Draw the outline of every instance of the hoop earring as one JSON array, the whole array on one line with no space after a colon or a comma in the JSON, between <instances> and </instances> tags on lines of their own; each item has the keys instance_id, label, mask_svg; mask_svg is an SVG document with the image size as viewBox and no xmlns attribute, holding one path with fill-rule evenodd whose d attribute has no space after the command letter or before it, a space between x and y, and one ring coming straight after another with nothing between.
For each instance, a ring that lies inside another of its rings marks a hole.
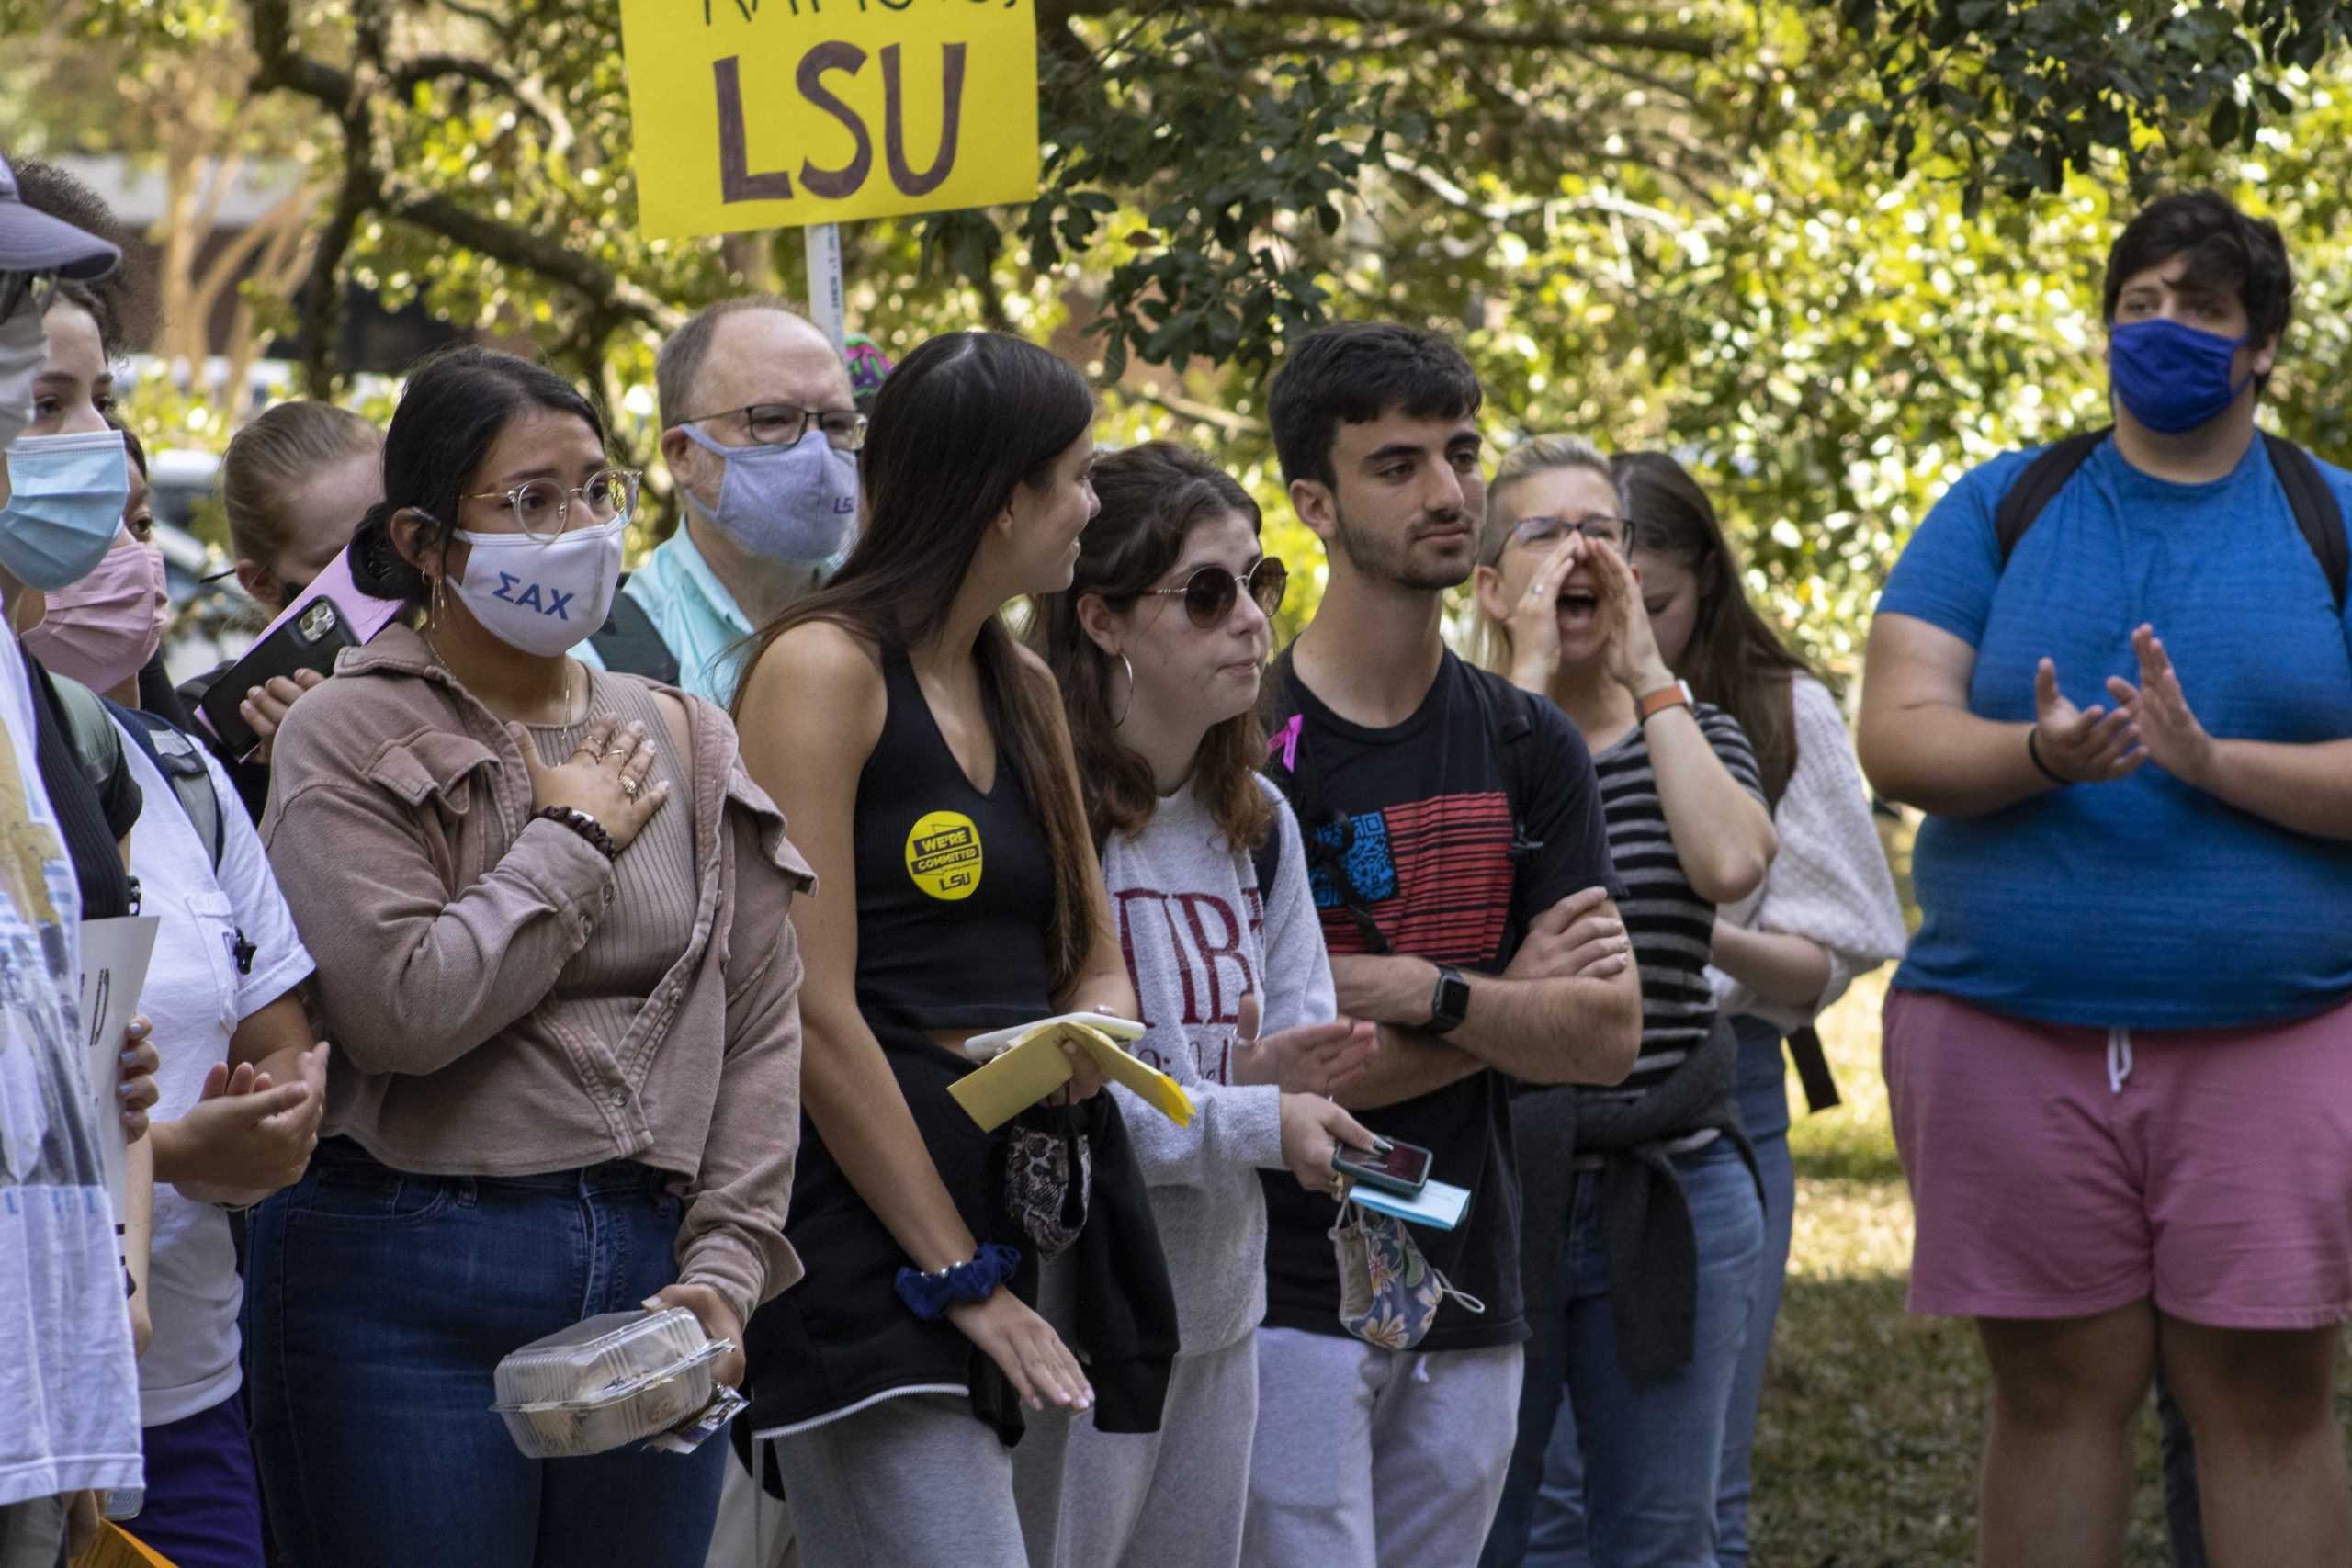
<instances>
[{"instance_id":1,"label":"hoop earring","mask_svg":"<svg viewBox=\"0 0 2352 1568\"><path fill-rule=\"evenodd\" d=\"M1134 698L1135 679L1131 660L1122 652L1118 657L1127 677L1128 691L1126 703L1111 721L1114 730L1122 728L1131 711Z\"/></svg>"},{"instance_id":2,"label":"hoop earring","mask_svg":"<svg viewBox=\"0 0 2352 1568\"><path fill-rule=\"evenodd\" d=\"M445 606L446 573L436 573L432 579L433 585L428 611L428 625L436 626L442 617Z\"/></svg>"}]
</instances>

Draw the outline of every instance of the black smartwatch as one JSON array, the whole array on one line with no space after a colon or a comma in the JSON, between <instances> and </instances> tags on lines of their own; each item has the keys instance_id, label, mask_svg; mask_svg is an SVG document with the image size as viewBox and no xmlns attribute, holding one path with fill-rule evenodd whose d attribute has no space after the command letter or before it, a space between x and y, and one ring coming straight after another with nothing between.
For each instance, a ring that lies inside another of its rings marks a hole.
<instances>
[{"instance_id":1,"label":"black smartwatch","mask_svg":"<svg viewBox=\"0 0 2352 1568\"><path fill-rule=\"evenodd\" d=\"M1465 978L1454 968L1442 964L1437 966L1437 976L1431 998L1431 1015L1424 1032L1434 1034L1444 1034L1462 1023L1466 1016L1470 1001L1470 987Z\"/></svg>"}]
</instances>

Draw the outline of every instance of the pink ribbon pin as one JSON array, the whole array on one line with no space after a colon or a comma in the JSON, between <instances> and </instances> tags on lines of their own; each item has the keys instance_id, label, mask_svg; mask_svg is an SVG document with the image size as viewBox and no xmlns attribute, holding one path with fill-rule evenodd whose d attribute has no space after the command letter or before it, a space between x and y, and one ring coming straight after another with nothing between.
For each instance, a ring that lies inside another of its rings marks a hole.
<instances>
[{"instance_id":1,"label":"pink ribbon pin","mask_svg":"<svg viewBox=\"0 0 2352 1568\"><path fill-rule=\"evenodd\" d=\"M1297 747L1303 728L1303 714L1295 714L1269 739L1268 750L1270 754L1279 750L1286 771L1295 773Z\"/></svg>"}]
</instances>

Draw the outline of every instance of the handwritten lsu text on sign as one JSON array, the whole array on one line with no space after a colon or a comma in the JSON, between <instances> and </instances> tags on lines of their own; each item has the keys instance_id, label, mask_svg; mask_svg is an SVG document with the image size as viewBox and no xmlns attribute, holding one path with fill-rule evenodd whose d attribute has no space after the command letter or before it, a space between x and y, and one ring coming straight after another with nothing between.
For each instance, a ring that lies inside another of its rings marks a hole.
<instances>
[{"instance_id":1,"label":"handwritten lsu text on sign","mask_svg":"<svg viewBox=\"0 0 2352 1568\"><path fill-rule=\"evenodd\" d=\"M1035 0L623 0L624 41L630 84L642 230L653 237L675 237L833 222L1030 200L1039 188Z\"/></svg>"}]
</instances>

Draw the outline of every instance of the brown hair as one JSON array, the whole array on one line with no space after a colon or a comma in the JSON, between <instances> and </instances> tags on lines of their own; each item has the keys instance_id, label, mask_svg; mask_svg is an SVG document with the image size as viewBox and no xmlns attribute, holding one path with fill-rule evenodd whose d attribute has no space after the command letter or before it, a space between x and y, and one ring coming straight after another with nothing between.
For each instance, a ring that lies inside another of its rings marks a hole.
<instances>
[{"instance_id":1,"label":"brown hair","mask_svg":"<svg viewBox=\"0 0 2352 1568\"><path fill-rule=\"evenodd\" d=\"M1615 457L1611 465L1632 520L1634 547L1678 558L1698 578L1698 603L1690 641L1677 663L1677 673L1689 682L1698 698L1727 712L1741 725L1756 753L1768 804L1776 807L1797 762L1791 686L1799 673L1823 679L1758 612L1745 592L1741 565L1704 491L1673 457L1657 450Z\"/></svg>"},{"instance_id":2,"label":"brown hair","mask_svg":"<svg viewBox=\"0 0 2352 1568\"><path fill-rule=\"evenodd\" d=\"M1092 424L1094 400L1082 376L1055 355L1008 334L972 332L934 336L909 355L882 386L861 460L865 521L849 558L826 586L794 602L757 635L732 706L740 724L744 693L759 658L782 634L805 622L829 621L883 649L910 649L941 634L989 525L1018 488L1045 489L1058 459ZM1046 942L1053 988L1064 990L1081 970L1093 939L1093 883L1100 872L1072 771L1059 694L1048 673L1031 666L1000 615L985 621L974 647L987 723L1036 812L1047 846L1057 894Z\"/></svg>"},{"instance_id":3,"label":"brown hair","mask_svg":"<svg viewBox=\"0 0 2352 1568\"><path fill-rule=\"evenodd\" d=\"M332 465L352 457L379 456L384 438L374 425L356 413L325 402L295 400L277 403L242 428L231 442L221 464L222 496L233 555L272 570L294 522L289 513L290 491ZM362 518L347 520L355 534Z\"/></svg>"},{"instance_id":4,"label":"brown hair","mask_svg":"<svg viewBox=\"0 0 2352 1568\"><path fill-rule=\"evenodd\" d=\"M1043 598L1028 631L1029 643L1052 668L1068 711L1091 833L1098 852L1114 830L1133 837L1148 825L1159 803L1156 781L1148 761L1119 740L1111 705L1114 662L1088 636L1079 617L1079 601L1091 592L1123 615L1180 558L1193 526L1237 513L1257 532L1262 525L1260 509L1242 487L1200 454L1174 443L1156 440L1099 458L1091 473L1102 510L1082 534L1080 553L1069 590ZM1195 754L1192 784L1234 850L1258 845L1272 822L1272 811L1256 778L1256 764L1265 752L1262 730L1254 707L1210 728Z\"/></svg>"}]
</instances>

